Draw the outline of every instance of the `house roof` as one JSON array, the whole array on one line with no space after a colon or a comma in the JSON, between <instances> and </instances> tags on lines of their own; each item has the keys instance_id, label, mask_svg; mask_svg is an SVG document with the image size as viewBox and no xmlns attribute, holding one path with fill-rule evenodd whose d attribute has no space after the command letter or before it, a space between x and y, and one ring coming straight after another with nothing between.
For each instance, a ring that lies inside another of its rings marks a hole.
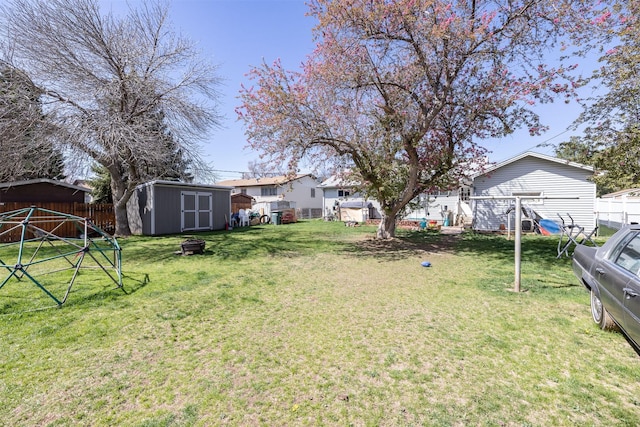
<instances>
[{"instance_id":1,"label":"house roof","mask_svg":"<svg viewBox=\"0 0 640 427\"><path fill-rule=\"evenodd\" d=\"M338 175L333 175L325 180L316 187L321 188L350 188L356 186L356 183L349 181Z\"/></svg>"},{"instance_id":2,"label":"house roof","mask_svg":"<svg viewBox=\"0 0 640 427\"><path fill-rule=\"evenodd\" d=\"M19 181L9 182L0 183L0 188L8 188L44 183L49 184L72 189L78 191L91 192L91 189L86 187L71 184L61 181L54 180L46 178L41 178L37 179Z\"/></svg>"},{"instance_id":3,"label":"house roof","mask_svg":"<svg viewBox=\"0 0 640 427\"><path fill-rule=\"evenodd\" d=\"M574 167L582 169L590 172L594 172L594 167L590 166L543 154L529 151L520 154L516 156L499 163L482 172L473 175L472 178L474 179L480 176L491 173L491 172L527 157L533 157L544 160Z\"/></svg>"},{"instance_id":4,"label":"house roof","mask_svg":"<svg viewBox=\"0 0 640 427\"><path fill-rule=\"evenodd\" d=\"M220 185L235 187L249 187L268 186L281 185L286 184L290 182L295 181L308 176L311 177L311 174L298 174L292 177L285 175L270 177L261 178L243 179L239 179L227 180L218 182L219 186Z\"/></svg>"},{"instance_id":5,"label":"house roof","mask_svg":"<svg viewBox=\"0 0 640 427\"><path fill-rule=\"evenodd\" d=\"M601 197L604 198L614 198L622 196L640 197L640 188L632 188L630 189L626 189L602 195Z\"/></svg>"}]
</instances>

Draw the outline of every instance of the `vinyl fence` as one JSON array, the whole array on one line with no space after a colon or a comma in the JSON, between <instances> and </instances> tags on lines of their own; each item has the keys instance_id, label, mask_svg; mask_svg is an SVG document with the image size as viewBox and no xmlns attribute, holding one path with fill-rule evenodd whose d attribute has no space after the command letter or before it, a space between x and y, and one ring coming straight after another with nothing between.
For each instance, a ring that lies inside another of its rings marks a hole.
<instances>
[{"instance_id":1,"label":"vinyl fence","mask_svg":"<svg viewBox=\"0 0 640 427\"><path fill-rule=\"evenodd\" d=\"M634 197L623 196L618 199L612 199L608 198L604 199L600 198L596 198L595 212L598 225L604 225L608 227L619 229L625 225L636 223L640 223L640 198Z\"/></svg>"}]
</instances>

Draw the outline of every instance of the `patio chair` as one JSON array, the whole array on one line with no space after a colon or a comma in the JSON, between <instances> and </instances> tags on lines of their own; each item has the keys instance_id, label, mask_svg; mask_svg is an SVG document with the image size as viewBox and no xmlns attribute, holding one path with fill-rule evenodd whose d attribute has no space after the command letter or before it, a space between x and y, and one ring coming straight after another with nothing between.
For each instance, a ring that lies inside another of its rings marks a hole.
<instances>
[{"instance_id":1,"label":"patio chair","mask_svg":"<svg viewBox=\"0 0 640 427\"><path fill-rule=\"evenodd\" d=\"M249 216L244 209L240 209L238 213L238 216L239 226L249 226L250 224L250 220Z\"/></svg>"}]
</instances>

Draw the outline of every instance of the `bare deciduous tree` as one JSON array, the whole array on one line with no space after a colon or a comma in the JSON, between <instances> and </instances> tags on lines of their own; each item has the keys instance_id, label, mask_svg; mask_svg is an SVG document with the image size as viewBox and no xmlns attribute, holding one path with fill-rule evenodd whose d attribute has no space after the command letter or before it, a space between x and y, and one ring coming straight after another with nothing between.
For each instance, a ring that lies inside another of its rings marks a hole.
<instances>
[{"instance_id":1,"label":"bare deciduous tree","mask_svg":"<svg viewBox=\"0 0 640 427\"><path fill-rule=\"evenodd\" d=\"M40 92L49 117L56 125L58 139L77 152L89 157L109 171L116 215L116 235L130 235L126 205L137 184L155 177L146 175L149 170L162 170L168 159L166 138L159 134L158 115L163 115L163 122L182 154L195 168L204 169L197 148L209 129L220 125L216 102L220 80L215 66L201 59L193 43L173 31L168 24L168 7L159 3L149 1L121 16L101 11L97 0L10 0L1 9L14 51L14 63L27 72Z\"/></svg>"},{"instance_id":2,"label":"bare deciduous tree","mask_svg":"<svg viewBox=\"0 0 640 427\"><path fill-rule=\"evenodd\" d=\"M275 176L280 175L284 175L288 172L281 167L275 166L264 162L256 161L249 161L247 165L248 171L242 174L242 179L262 178Z\"/></svg>"}]
</instances>

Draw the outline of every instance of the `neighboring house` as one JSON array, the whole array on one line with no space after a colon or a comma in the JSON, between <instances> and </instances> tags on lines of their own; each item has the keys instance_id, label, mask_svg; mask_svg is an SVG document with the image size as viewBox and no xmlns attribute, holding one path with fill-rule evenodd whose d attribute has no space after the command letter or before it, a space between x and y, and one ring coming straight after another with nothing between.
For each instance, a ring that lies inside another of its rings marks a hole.
<instances>
[{"instance_id":1,"label":"neighboring house","mask_svg":"<svg viewBox=\"0 0 640 427\"><path fill-rule=\"evenodd\" d=\"M231 188L218 185L202 185L171 181L156 180L138 186L127 204L130 229L133 234L154 235L172 234L193 231L224 230L230 220L231 210Z\"/></svg>"},{"instance_id":2,"label":"neighboring house","mask_svg":"<svg viewBox=\"0 0 640 427\"><path fill-rule=\"evenodd\" d=\"M377 219L381 218L381 210L378 201L368 199L363 195L357 192L354 185L347 182L335 175L322 182L318 187L322 192L322 216L326 219L335 219L341 221L352 221L363 222L369 219Z\"/></svg>"},{"instance_id":3,"label":"neighboring house","mask_svg":"<svg viewBox=\"0 0 640 427\"><path fill-rule=\"evenodd\" d=\"M488 197L506 197L522 196L521 202L524 209L540 217L560 222L559 214L568 226L571 222L569 216L588 233L596 227L596 221L594 213L596 190L595 184L589 180L594 171L592 167L542 154L531 152L526 152L500 163L473 177L473 196L472 205L474 230L495 231L509 227L514 228L515 215L514 208L515 198L506 200L500 199L489 199ZM523 218L523 229L532 222ZM478 197L487 197L486 199L474 199Z\"/></svg>"},{"instance_id":4,"label":"neighboring house","mask_svg":"<svg viewBox=\"0 0 640 427\"><path fill-rule=\"evenodd\" d=\"M318 180L310 174L300 174L293 177L283 176L260 178L227 180L218 182L218 185L232 187L232 194L244 194L256 199L252 209L257 211L262 215L270 215L272 209L277 210L295 207L298 217L320 217L320 210L322 206L322 198L317 191Z\"/></svg>"},{"instance_id":5,"label":"neighboring house","mask_svg":"<svg viewBox=\"0 0 640 427\"><path fill-rule=\"evenodd\" d=\"M336 176L332 176L317 187L323 189L323 208L325 217L334 217L339 220L350 221L357 217L359 222L368 219L380 219L382 212L379 202L365 197L354 190L354 185L345 182ZM411 211L404 215L402 219L420 221L425 220L435 220L441 223L447 218L451 226L455 223L463 223L465 218L471 218L471 209L467 202L470 194L470 186L463 186L458 189L446 191L440 191L436 193L420 195L416 200L417 206Z\"/></svg>"},{"instance_id":6,"label":"neighboring house","mask_svg":"<svg viewBox=\"0 0 640 427\"><path fill-rule=\"evenodd\" d=\"M416 201L418 205L415 209L406 214L403 219L419 221L425 219L429 221L434 220L442 224L455 225L470 224L472 216L469 198L471 191L470 185L464 185L456 189L440 191L422 194Z\"/></svg>"},{"instance_id":7,"label":"neighboring house","mask_svg":"<svg viewBox=\"0 0 640 427\"><path fill-rule=\"evenodd\" d=\"M42 203L87 203L90 197L91 190L88 188L50 179L43 178L30 180L12 182L0 183L0 203L14 202L35 204Z\"/></svg>"},{"instance_id":8,"label":"neighboring house","mask_svg":"<svg viewBox=\"0 0 640 427\"><path fill-rule=\"evenodd\" d=\"M602 199L606 199L621 200L631 198L640 198L640 188L633 188L631 189L626 189L611 193L605 194L601 196Z\"/></svg>"}]
</instances>

